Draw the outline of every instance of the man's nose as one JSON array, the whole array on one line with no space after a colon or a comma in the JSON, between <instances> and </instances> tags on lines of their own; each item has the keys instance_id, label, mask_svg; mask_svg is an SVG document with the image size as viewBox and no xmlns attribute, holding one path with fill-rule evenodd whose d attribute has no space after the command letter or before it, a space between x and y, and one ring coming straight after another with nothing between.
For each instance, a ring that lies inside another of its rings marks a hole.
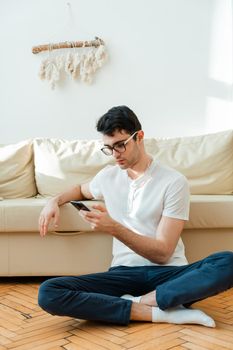
<instances>
[{"instance_id":1,"label":"man's nose","mask_svg":"<svg viewBox=\"0 0 233 350\"><path fill-rule=\"evenodd\" d=\"M119 158L120 153L114 149L112 150L113 154L113 157L117 158L118 156Z\"/></svg>"}]
</instances>

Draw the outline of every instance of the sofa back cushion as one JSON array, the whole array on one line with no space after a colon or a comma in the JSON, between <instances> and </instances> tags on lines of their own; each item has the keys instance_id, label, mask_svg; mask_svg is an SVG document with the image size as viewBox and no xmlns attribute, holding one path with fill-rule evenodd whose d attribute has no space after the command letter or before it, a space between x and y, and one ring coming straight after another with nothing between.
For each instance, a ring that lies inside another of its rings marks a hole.
<instances>
[{"instance_id":1,"label":"sofa back cushion","mask_svg":"<svg viewBox=\"0 0 233 350\"><path fill-rule=\"evenodd\" d=\"M17 198L25 198L34 196L37 192L34 175L34 166L33 157L32 140L27 140L14 144L0 146L0 197L8 199Z\"/></svg>"},{"instance_id":2,"label":"sofa back cushion","mask_svg":"<svg viewBox=\"0 0 233 350\"><path fill-rule=\"evenodd\" d=\"M233 130L229 130L212 134L196 136L165 139L157 138L145 139L146 150L162 163L176 169L182 173L188 178L191 190L191 194L233 194ZM88 141L82 140L71 141L59 139L53 139L39 138L34 140L35 170L36 182L39 194L46 196L53 196L67 189L72 185L84 183L90 180L100 170L105 166L109 164L114 164L113 158L105 156L100 150L102 144L101 140L92 140Z\"/></svg>"},{"instance_id":3,"label":"sofa back cushion","mask_svg":"<svg viewBox=\"0 0 233 350\"><path fill-rule=\"evenodd\" d=\"M93 140L89 141L81 140L71 141L59 139L47 139L38 138L34 140L35 170L35 174L36 182L39 194L43 196L52 196L68 189L70 186L87 182L99 171L108 164L113 163L113 158L105 156L100 150L102 143L100 140Z\"/></svg>"},{"instance_id":4,"label":"sofa back cushion","mask_svg":"<svg viewBox=\"0 0 233 350\"><path fill-rule=\"evenodd\" d=\"M188 137L183 137L167 139L146 139L145 143L147 151L163 163L176 169L185 175L189 179L190 189L192 194L233 194L233 130L229 130L212 134Z\"/></svg>"}]
</instances>

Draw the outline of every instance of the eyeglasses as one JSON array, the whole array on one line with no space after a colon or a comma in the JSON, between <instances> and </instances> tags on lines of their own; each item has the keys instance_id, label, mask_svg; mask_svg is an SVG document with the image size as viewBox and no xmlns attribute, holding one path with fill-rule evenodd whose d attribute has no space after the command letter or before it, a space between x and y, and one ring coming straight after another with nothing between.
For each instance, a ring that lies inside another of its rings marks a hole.
<instances>
[{"instance_id":1,"label":"eyeglasses","mask_svg":"<svg viewBox=\"0 0 233 350\"><path fill-rule=\"evenodd\" d=\"M124 153L126 150L126 146L129 141L139 132L137 131L136 131L126 140L125 141L121 141L117 143L113 146L104 146L101 150L105 155L110 156L113 154L113 150L119 153Z\"/></svg>"}]
</instances>

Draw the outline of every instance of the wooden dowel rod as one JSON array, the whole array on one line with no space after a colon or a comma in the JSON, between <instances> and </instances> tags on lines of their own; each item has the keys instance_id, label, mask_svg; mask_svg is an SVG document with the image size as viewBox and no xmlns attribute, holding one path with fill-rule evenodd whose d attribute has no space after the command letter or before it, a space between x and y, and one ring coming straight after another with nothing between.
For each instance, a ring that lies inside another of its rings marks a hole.
<instances>
[{"instance_id":1,"label":"wooden dowel rod","mask_svg":"<svg viewBox=\"0 0 233 350\"><path fill-rule=\"evenodd\" d=\"M46 44L32 47L32 53L35 54L39 53L43 51L59 49L67 48L82 47L97 47L101 45L104 45L104 41L101 39L96 37L95 40L87 41L81 41L63 42L52 44Z\"/></svg>"}]
</instances>

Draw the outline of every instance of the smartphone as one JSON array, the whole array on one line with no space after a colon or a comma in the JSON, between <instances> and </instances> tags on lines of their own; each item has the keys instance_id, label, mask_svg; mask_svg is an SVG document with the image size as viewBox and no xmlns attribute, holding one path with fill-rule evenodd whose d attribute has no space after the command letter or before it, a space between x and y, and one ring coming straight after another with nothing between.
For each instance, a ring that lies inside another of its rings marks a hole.
<instances>
[{"instance_id":1,"label":"smartphone","mask_svg":"<svg viewBox=\"0 0 233 350\"><path fill-rule=\"evenodd\" d=\"M71 201L70 203L74 206L75 206L76 209L81 210L89 211L91 210L80 201Z\"/></svg>"}]
</instances>

